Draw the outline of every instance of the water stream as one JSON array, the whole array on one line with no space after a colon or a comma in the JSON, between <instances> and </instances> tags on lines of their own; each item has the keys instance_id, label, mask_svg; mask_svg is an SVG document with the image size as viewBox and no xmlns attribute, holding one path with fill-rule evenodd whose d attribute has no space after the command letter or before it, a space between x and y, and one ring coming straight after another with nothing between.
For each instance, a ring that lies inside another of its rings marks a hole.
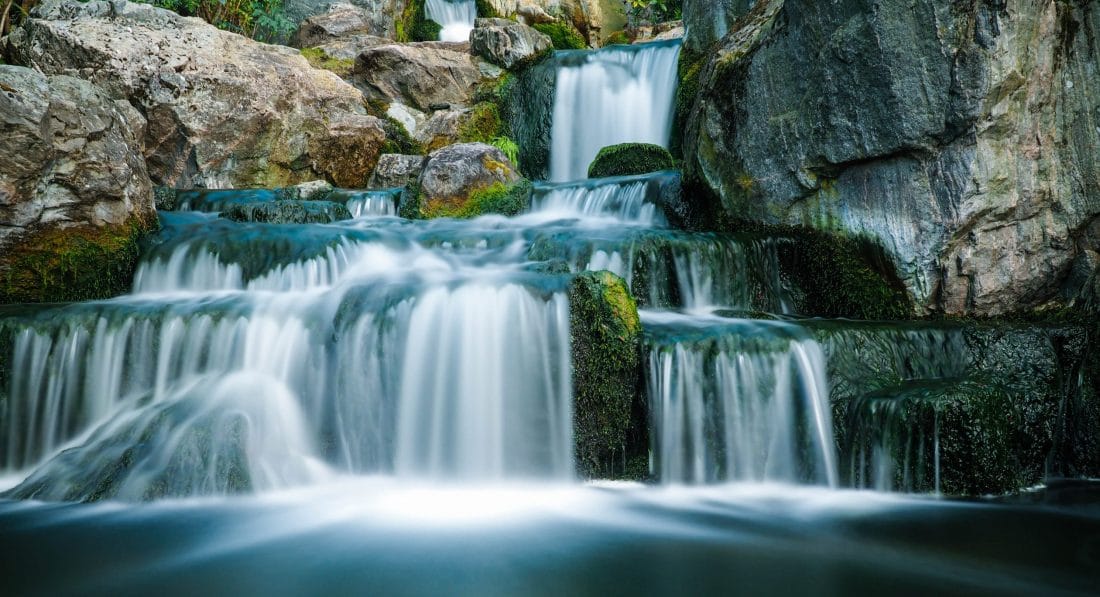
<instances>
[{"instance_id":1,"label":"water stream","mask_svg":"<svg viewBox=\"0 0 1100 597\"><path fill-rule=\"evenodd\" d=\"M102 302L0 308L0 491L0 588L24 592L235 592L277 594L320 592L563 594L580 592L817 593L908 590L959 593L1027 594L1051 587L1071 592L1096 589L1097 552L1072 547L1100 537L1097 489L1089 484L1041 494L1059 503L1046 510L945 502L885 493L939 487L939 438L903 433L912 411L869 380L888 377L911 389L954 382L965 374L966 350L957 332L885 328L799 319L778 259L779 240L673 230L665 215L669 173L586 181L586 166L601 146L624 141L668 142L678 42L564 55L555 100L552 180L534 185L528 214L416 222L396 217L396 190L339 191L329 198L345 205L353 219L327 224L270 224L229 221L217 213L244 203L279 199L273 190L180 192L178 210L160 213L162 229L145 247L130 295ZM574 273L606 269L625 279L641 306L643 368L639 397L648 422L649 486L635 483L580 483L574 462L574 388L569 283ZM850 418L868 431L842 462L830 394L854 395ZM450 36L474 5L429 1L428 10ZM977 528L1006 540L969 543L982 567L958 560ZM101 531L112 536L111 558L98 557ZM1091 509L1069 509L1066 500L1092 504ZM915 389L904 404L926 404ZM842 490L845 483L882 492ZM872 378L868 362L887 373Z\"/></svg>"},{"instance_id":2,"label":"water stream","mask_svg":"<svg viewBox=\"0 0 1100 597\"><path fill-rule=\"evenodd\" d=\"M426 18L441 25L439 41L454 42L467 42L477 17L476 1L472 0L426 0L425 5Z\"/></svg>"}]
</instances>

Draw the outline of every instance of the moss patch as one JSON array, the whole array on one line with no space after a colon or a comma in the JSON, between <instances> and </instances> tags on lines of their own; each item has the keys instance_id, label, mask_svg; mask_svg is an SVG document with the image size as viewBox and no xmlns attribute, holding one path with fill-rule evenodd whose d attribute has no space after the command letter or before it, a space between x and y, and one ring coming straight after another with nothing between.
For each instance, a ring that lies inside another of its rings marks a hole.
<instances>
[{"instance_id":1,"label":"moss patch","mask_svg":"<svg viewBox=\"0 0 1100 597\"><path fill-rule=\"evenodd\" d=\"M626 143L602 148L590 165L588 171L588 178L601 178L615 176L637 175L675 168L675 162L668 150L658 145L639 143Z\"/></svg>"},{"instance_id":2,"label":"moss patch","mask_svg":"<svg viewBox=\"0 0 1100 597\"><path fill-rule=\"evenodd\" d=\"M406 7L400 18L396 22L396 37L399 42L411 42L438 41L442 27L437 23L428 19L426 15L424 0L408 0Z\"/></svg>"},{"instance_id":3,"label":"moss patch","mask_svg":"<svg viewBox=\"0 0 1100 597\"><path fill-rule=\"evenodd\" d=\"M636 462L636 456L645 448L644 425L638 426L639 414L644 418L639 389L641 365L640 341L641 327L636 303L623 280L609 272L585 272L574 278L569 288L573 366L575 455L578 474L588 478L609 478L625 475L626 462Z\"/></svg>"},{"instance_id":4,"label":"moss patch","mask_svg":"<svg viewBox=\"0 0 1100 597\"><path fill-rule=\"evenodd\" d=\"M354 67L354 60L334 58L330 56L322 48L306 48L299 51L314 68L331 71L341 77L346 77L350 76Z\"/></svg>"},{"instance_id":5,"label":"moss patch","mask_svg":"<svg viewBox=\"0 0 1100 597\"><path fill-rule=\"evenodd\" d=\"M454 207L446 205L434 206L426 210L423 216L429 218L447 217L463 219L468 219L490 214L496 214L512 217L523 213L529 208L532 185L530 181L525 180L509 185L499 182L488 187L474 191L467 200L458 207Z\"/></svg>"},{"instance_id":6,"label":"moss patch","mask_svg":"<svg viewBox=\"0 0 1100 597\"><path fill-rule=\"evenodd\" d=\"M675 110L673 134L670 141L670 150L673 156L683 158L683 133L687 131L691 113L700 89L700 77L707 60L707 53L693 51L685 47L681 51L678 64L678 77L679 81L676 94Z\"/></svg>"},{"instance_id":7,"label":"moss patch","mask_svg":"<svg viewBox=\"0 0 1100 597\"><path fill-rule=\"evenodd\" d=\"M502 16L496 10L491 3L486 0L476 0L476 13L478 18L499 18Z\"/></svg>"},{"instance_id":8,"label":"moss patch","mask_svg":"<svg viewBox=\"0 0 1100 597\"><path fill-rule=\"evenodd\" d=\"M568 23L562 22L534 24L534 29L550 37L555 50L583 49L587 48L587 42L581 34L575 27Z\"/></svg>"},{"instance_id":9,"label":"moss patch","mask_svg":"<svg viewBox=\"0 0 1100 597\"><path fill-rule=\"evenodd\" d=\"M129 292L139 255L139 240L155 226L134 218L127 224L109 227L50 228L31 235L16 246L6 248L0 258L0 303L71 302L104 299Z\"/></svg>"},{"instance_id":10,"label":"moss patch","mask_svg":"<svg viewBox=\"0 0 1100 597\"><path fill-rule=\"evenodd\" d=\"M500 108L496 102L484 101L475 105L466 119L459 128L459 142L464 143L478 142L483 143L488 143L501 136L504 126L502 121Z\"/></svg>"}]
</instances>

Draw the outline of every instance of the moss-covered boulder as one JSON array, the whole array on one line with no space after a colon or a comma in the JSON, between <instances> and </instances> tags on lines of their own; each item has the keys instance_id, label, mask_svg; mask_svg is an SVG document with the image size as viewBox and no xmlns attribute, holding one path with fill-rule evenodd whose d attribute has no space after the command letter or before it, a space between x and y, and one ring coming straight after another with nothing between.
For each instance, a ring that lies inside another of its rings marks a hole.
<instances>
[{"instance_id":1,"label":"moss-covered boulder","mask_svg":"<svg viewBox=\"0 0 1100 597\"><path fill-rule=\"evenodd\" d=\"M625 462L645 445L643 416L638 416L639 395L641 326L635 302L625 282L610 272L585 272L574 278L569 288L573 363L575 455L578 474L586 478L609 478L623 475Z\"/></svg>"},{"instance_id":2,"label":"moss-covered boulder","mask_svg":"<svg viewBox=\"0 0 1100 597\"><path fill-rule=\"evenodd\" d=\"M0 302L46 302L100 299L128 291L137 258L139 236L156 225L152 186L141 151L145 119L127 103L114 101L106 92L87 82L66 76L46 76L27 68L0 65L0 156L0 264Z\"/></svg>"},{"instance_id":3,"label":"moss-covered boulder","mask_svg":"<svg viewBox=\"0 0 1100 597\"><path fill-rule=\"evenodd\" d=\"M535 30L549 37L555 50L562 50L585 49L588 45L584 37L572 24L562 21L547 23L538 23L532 26Z\"/></svg>"},{"instance_id":4,"label":"moss-covered boulder","mask_svg":"<svg viewBox=\"0 0 1100 597\"><path fill-rule=\"evenodd\" d=\"M642 143L625 143L602 148L588 168L588 178L600 178L616 176L637 175L676 168L675 161L667 149L658 145Z\"/></svg>"},{"instance_id":5,"label":"moss-covered boulder","mask_svg":"<svg viewBox=\"0 0 1100 597\"><path fill-rule=\"evenodd\" d=\"M475 213L474 199L485 202L484 192L498 185L507 186L520 182L521 178L509 160L498 148L482 143L466 143L448 146L430 154L426 160L415 189L410 189L411 196L402 202L409 204L408 199L414 198L415 211L404 214L419 217L448 217Z\"/></svg>"}]
</instances>

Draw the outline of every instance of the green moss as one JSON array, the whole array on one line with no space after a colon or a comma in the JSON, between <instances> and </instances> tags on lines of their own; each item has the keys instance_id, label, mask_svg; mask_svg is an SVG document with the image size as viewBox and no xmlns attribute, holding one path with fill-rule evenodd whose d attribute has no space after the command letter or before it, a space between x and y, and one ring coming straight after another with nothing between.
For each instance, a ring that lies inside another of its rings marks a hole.
<instances>
[{"instance_id":1,"label":"green moss","mask_svg":"<svg viewBox=\"0 0 1100 597\"><path fill-rule=\"evenodd\" d=\"M139 241L154 225L134 219L127 224L109 227L52 228L32 235L15 247L7 248L0 260L0 303L74 302L109 298L129 291L139 255Z\"/></svg>"},{"instance_id":2,"label":"green moss","mask_svg":"<svg viewBox=\"0 0 1100 597\"><path fill-rule=\"evenodd\" d=\"M609 35L606 41L606 45L630 45L632 42L629 35L624 31L617 31Z\"/></svg>"},{"instance_id":3,"label":"green moss","mask_svg":"<svg viewBox=\"0 0 1100 597\"><path fill-rule=\"evenodd\" d=\"M624 281L610 272L585 272L575 277L569 287L573 360L575 454L578 473L587 478L623 476L625 462L637 462L637 457L645 451L644 407L638 390L641 370L640 343L641 327L636 304Z\"/></svg>"},{"instance_id":4,"label":"green moss","mask_svg":"<svg viewBox=\"0 0 1100 597\"><path fill-rule=\"evenodd\" d=\"M669 151L659 145L640 143L626 143L602 148L590 165L588 171L588 178L601 178L614 176L637 175L675 168L676 164Z\"/></svg>"},{"instance_id":5,"label":"green moss","mask_svg":"<svg viewBox=\"0 0 1100 597\"><path fill-rule=\"evenodd\" d=\"M571 24L559 21L558 22L537 24L533 25L535 29L551 38L554 49L559 50L584 49L587 48L587 42L578 30Z\"/></svg>"},{"instance_id":6,"label":"green moss","mask_svg":"<svg viewBox=\"0 0 1100 597\"><path fill-rule=\"evenodd\" d=\"M341 77L347 77L351 75L354 65L354 60L334 58L330 56L322 48L306 48L299 51L304 58L315 68L331 71Z\"/></svg>"},{"instance_id":7,"label":"green moss","mask_svg":"<svg viewBox=\"0 0 1100 597\"><path fill-rule=\"evenodd\" d=\"M434 41L438 40L442 28L438 23L429 20L426 16L424 0L409 0L401 17L396 23L396 37L399 42L411 42Z\"/></svg>"},{"instance_id":8,"label":"green moss","mask_svg":"<svg viewBox=\"0 0 1100 597\"><path fill-rule=\"evenodd\" d=\"M476 104L471 110L469 115L459 128L459 141L463 143L477 142L488 143L502 135L503 125L500 108L496 103L487 101Z\"/></svg>"},{"instance_id":9,"label":"green moss","mask_svg":"<svg viewBox=\"0 0 1100 597\"><path fill-rule=\"evenodd\" d=\"M476 13L478 18L499 18L502 16L496 10L491 3L486 0L476 0Z\"/></svg>"},{"instance_id":10,"label":"green moss","mask_svg":"<svg viewBox=\"0 0 1100 597\"><path fill-rule=\"evenodd\" d=\"M913 308L903 283L897 278L890 261L879 246L869 239L842 236L813 229L775 226L763 228L764 234L785 237L787 241L779 244L779 255L781 271L789 286L795 289L798 312L812 316L879 320L895 320L911 318Z\"/></svg>"}]
</instances>

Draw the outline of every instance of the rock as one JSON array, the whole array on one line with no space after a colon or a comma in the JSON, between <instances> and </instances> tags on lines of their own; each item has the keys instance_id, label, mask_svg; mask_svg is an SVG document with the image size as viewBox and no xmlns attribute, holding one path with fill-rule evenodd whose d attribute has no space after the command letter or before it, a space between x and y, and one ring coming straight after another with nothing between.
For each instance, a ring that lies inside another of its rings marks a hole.
<instances>
[{"instance_id":1,"label":"rock","mask_svg":"<svg viewBox=\"0 0 1100 597\"><path fill-rule=\"evenodd\" d=\"M687 49L698 52L703 50L726 35L734 25L738 18L745 15L757 2L753 0L689 0L683 4L683 21L686 31L684 44Z\"/></svg>"},{"instance_id":2,"label":"rock","mask_svg":"<svg viewBox=\"0 0 1100 597\"><path fill-rule=\"evenodd\" d=\"M302 201L316 201L323 200L334 191L334 187L326 181L320 180L316 180L296 185L288 190L288 194L293 196Z\"/></svg>"},{"instance_id":3,"label":"rock","mask_svg":"<svg viewBox=\"0 0 1100 597\"><path fill-rule=\"evenodd\" d=\"M583 478L614 478L621 462L636 452L646 450L645 424L634 419L635 403L641 399L636 390L641 370L641 325L636 305L625 282L609 271L582 273L571 280L569 291L573 365L575 454L577 472Z\"/></svg>"},{"instance_id":4,"label":"rock","mask_svg":"<svg viewBox=\"0 0 1100 597\"><path fill-rule=\"evenodd\" d=\"M348 78L354 69L355 59L367 49L382 45L393 43L392 41L385 38L364 34L353 34L328 41L319 45L315 48L331 59L348 62L347 73L341 75Z\"/></svg>"},{"instance_id":5,"label":"rock","mask_svg":"<svg viewBox=\"0 0 1100 597\"><path fill-rule=\"evenodd\" d=\"M352 80L368 97L389 102L399 102L424 112L430 111L433 104L447 104L468 105L472 103L476 85L485 78L476 59L468 52L465 45L434 42L383 45L366 49L357 58Z\"/></svg>"},{"instance_id":6,"label":"rock","mask_svg":"<svg viewBox=\"0 0 1100 597\"><path fill-rule=\"evenodd\" d=\"M352 219L351 213L344 204L327 201L310 201L280 200L278 201L265 201L237 204L231 206L221 214L225 218L239 222L250 222L280 224L322 224Z\"/></svg>"},{"instance_id":7,"label":"rock","mask_svg":"<svg viewBox=\"0 0 1100 597\"><path fill-rule=\"evenodd\" d=\"M507 158L498 148L482 143L468 143L449 146L431 153L426 160L418 181L419 191L417 206L424 217L436 217L450 215L462 211L474 193L488 188L499 182L506 185L517 182L521 178Z\"/></svg>"},{"instance_id":8,"label":"rock","mask_svg":"<svg viewBox=\"0 0 1100 597\"><path fill-rule=\"evenodd\" d=\"M416 140L424 146L425 150L429 152L460 142L462 124L466 123L471 110L459 108L434 111L428 119L415 135Z\"/></svg>"},{"instance_id":9,"label":"rock","mask_svg":"<svg viewBox=\"0 0 1100 597\"><path fill-rule=\"evenodd\" d=\"M349 23L358 17L365 25L357 31L392 40L397 40L397 24L402 18L408 4L407 0L346 0L345 2L333 3L328 0L287 0L283 4L283 9L286 15L292 22L300 24L299 31L307 27L307 23L319 21L324 28L335 27L339 22ZM341 12L348 13L348 6L358 10L359 17L349 15L341 19L325 19L324 16L333 12L339 7Z\"/></svg>"},{"instance_id":10,"label":"rock","mask_svg":"<svg viewBox=\"0 0 1100 597\"><path fill-rule=\"evenodd\" d=\"M201 21L143 4L95 1L82 4L66 0L46 0L8 38L8 52L16 60L47 73L77 75L103 87L111 96L126 100L143 111L148 121L145 149L151 177L159 184L177 187L274 187L323 178L345 187L362 187L373 168L385 139L381 121L366 114L361 93L331 73L314 69L295 50L256 42L217 29Z\"/></svg>"},{"instance_id":11,"label":"rock","mask_svg":"<svg viewBox=\"0 0 1100 597\"><path fill-rule=\"evenodd\" d=\"M377 166L370 180L368 188L377 189L404 188L418 179L423 168L425 156L416 155L383 154L380 158Z\"/></svg>"},{"instance_id":12,"label":"rock","mask_svg":"<svg viewBox=\"0 0 1100 597\"><path fill-rule=\"evenodd\" d=\"M536 60L546 52L552 49L553 45L549 37L528 26L506 19L478 19L471 37L471 48L474 53L499 66L508 69Z\"/></svg>"},{"instance_id":13,"label":"rock","mask_svg":"<svg viewBox=\"0 0 1100 597\"><path fill-rule=\"evenodd\" d=\"M137 238L156 223L152 184L141 152L145 121L128 103L113 100L102 90L85 81L67 76L46 76L27 68L0 65L0 155L5 156L0 162L0 303L83 300L108 297L128 290L137 256Z\"/></svg>"},{"instance_id":14,"label":"rock","mask_svg":"<svg viewBox=\"0 0 1100 597\"><path fill-rule=\"evenodd\" d=\"M658 145L642 143L626 143L602 148L590 165L588 171L588 178L600 178L618 176L638 175L676 168L675 161L667 149Z\"/></svg>"},{"instance_id":15,"label":"rock","mask_svg":"<svg viewBox=\"0 0 1100 597\"><path fill-rule=\"evenodd\" d=\"M846 0L828 4L799 0L760 0L711 56L702 74L683 146L687 179L711 189L732 217L763 223L801 225L872 239L882 246L921 313L997 315L1059 304L1060 281L1082 248L1075 242L1100 214L1100 202L1092 189L1100 188L1100 128L1096 127L1096 97L1100 96L1099 47L1092 41L1100 36L1100 4L1037 3L1009 0L1000 9L986 3L957 8L928 0L915 2Z\"/></svg>"},{"instance_id":16,"label":"rock","mask_svg":"<svg viewBox=\"0 0 1100 597\"><path fill-rule=\"evenodd\" d=\"M338 3L330 6L327 12L309 17L301 23L292 41L293 47L304 48L315 47L356 34L362 34L373 36L378 39L385 39L385 31L379 32L374 26L371 13L364 9L351 4Z\"/></svg>"},{"instance_id":17,"label":"rock","mask_svg":"<svg viewBox=\"0 0 1100 597\"><path fill-rule=\"evenodd\" d=\"M408 134L417 139L419 138L418 134L428 121L428 117L425 113L400 103L391 103L386 110L386 116L400 123L405 129Z\"/></svg>"},{"instance_id":18,"label":"rock","mask_svg":"<svg viewBox=\"0 0 1100 597\"><path fill-rule=\"evenodd\" d=\"M502 105L504 119L511 137L520 148L519 161L525 175L532 180L546 180L549 176L550 143L552 134L554 95L557 77L557 60L546 59L519 71L512 79Z\"/></svg>"},{"instance_id":19,"label":"rock","mask_svg":"<svg viewBox=\"0 0 1100 597\"><path fill-rule=\"evenodd\" d=\"M516 7L515 14L521 22L527 25L540 24L553 22L556 19L548 13L544 8L536 4L523 4Z\"/></svg>"}]
</instances>

